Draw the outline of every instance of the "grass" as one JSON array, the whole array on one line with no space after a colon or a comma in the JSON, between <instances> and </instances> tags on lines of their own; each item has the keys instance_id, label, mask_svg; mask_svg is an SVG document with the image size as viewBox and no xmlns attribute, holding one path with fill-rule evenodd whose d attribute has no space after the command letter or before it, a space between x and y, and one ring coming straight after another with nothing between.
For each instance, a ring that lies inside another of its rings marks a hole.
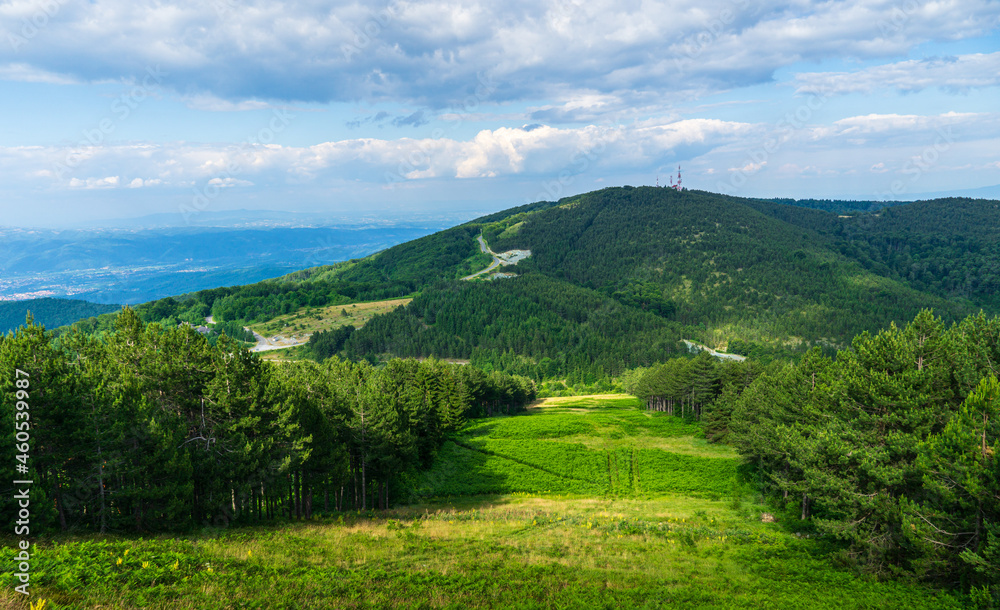
<instances>
[{"instance_id":1,"label":"grass","mask_svg":"<svg viewBox=\"0 0 1000 610\"><path fill-rule=\"evenodd\" d=\"M761 523L756 507L734 512L727 502L670 495L654 499L607 499L509 494L463 498L453 502L414 505L375 515L354 513L282 526L215 531L179 538L133 539L111 537L46 541L37 551L32 600L47 599L54 608L410 608L762 608L960 608L958 601L918 586L872 581L831 565L828 549L815 540L798 538L781 530L780 524ZM27 608L27 602L7 588L0 597L3 607Z\"/></svg>"},{"instance_id":2,"label":"grass","mask_svg":"<svg viewBox=\"0 0 1000 610\"><path fill-rule=\"evenodd\" d=\"M294 335L302 337L323 330L329 330L349 325L359 328L375 315L389 312L413 300L409 298L337 305L322 307L304 307L292 313L279 316L265 323L251 326L253 330L264 336L279 334L286 336Z\"/></svg>"},{"instance_id":3,"label":"grass","mask_svg":"<svg viewBox=\"0 0 1000 610\"><path fill-rule=\"evenodd\" d=\"M521 415L470 422L455 439L446 443L432 468L414 481L411 490L415 497L425 497L514 492L554 492L609 496L655 494L680 492L718 497L734 487L739 459L730 447L712 445L697 437L700 429L675 417L638 410L639 401L631 396L609 395L597 397L568 397L544 399Z\"/></svg>"},{"instance_id":4,"label":"grass","mask_svg":"<svg viewBox=\"0 0 1000 610\"><path fill-rule=\"evenodd\" d=\"M868 580L838 562L840 550L825 542L792 533L794 521L762 523L762 511L739 483L734 456L696 442L693 426L677 419L636 411L634 398L617 396L549 399L531 408L527 415L472 422L442 449L433 468L409 483L426 497L385 512L333 514L307 522L217 530L176 537L60 536L39 540L33 560L32 601L50 600L46 608L637 608L962 608L964 601L916 584ZM28 608L28 602L7 586L0 594L0 608ZM0 554L2 565L12 565L13 541L4 539Z\"/></svg>"}]
</instances>

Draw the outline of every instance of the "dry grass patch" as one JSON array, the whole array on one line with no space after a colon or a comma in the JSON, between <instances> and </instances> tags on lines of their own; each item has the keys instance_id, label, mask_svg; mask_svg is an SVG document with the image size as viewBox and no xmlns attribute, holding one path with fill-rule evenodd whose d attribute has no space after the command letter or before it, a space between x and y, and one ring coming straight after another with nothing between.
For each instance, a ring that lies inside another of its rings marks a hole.
<instances>
[{"instance_id":1,"label":"dry grass patch","mask_svg":"<svg viewBox=\"0 0 1000 610\"><path fill-rule=\"evenodd\" d=\"M301 336L350 325L360 328L374 316L390 312L400 306L404 306L411 302L412 298L404 298L370 302L334 305L323 307L305 307L289 314L282 315L262 324L255 324L250 328L264 336L295 334Z\"/></svg>"}]
</instances>

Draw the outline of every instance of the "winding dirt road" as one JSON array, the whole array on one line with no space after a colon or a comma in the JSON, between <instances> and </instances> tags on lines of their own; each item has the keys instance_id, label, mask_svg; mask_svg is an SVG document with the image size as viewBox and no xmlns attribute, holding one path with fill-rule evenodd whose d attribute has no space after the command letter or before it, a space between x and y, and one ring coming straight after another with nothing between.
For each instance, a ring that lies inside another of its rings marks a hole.
<instances>
[{"instance_id":1,"label":"winding dirt road","mask_svg":"<svg viewBox=\"0 0 1000 610\"><path fill-rule=\"evenodd\" d=\"M489 247L481 234L477 238L482 252L492 255L493 262L485 269L460 279L465 280L470 280L481 275L488 274L499 266L506 265L514 265L531 255L531 250L513 250L499 254L494 253Z\"/></svg>"}]
</instances>

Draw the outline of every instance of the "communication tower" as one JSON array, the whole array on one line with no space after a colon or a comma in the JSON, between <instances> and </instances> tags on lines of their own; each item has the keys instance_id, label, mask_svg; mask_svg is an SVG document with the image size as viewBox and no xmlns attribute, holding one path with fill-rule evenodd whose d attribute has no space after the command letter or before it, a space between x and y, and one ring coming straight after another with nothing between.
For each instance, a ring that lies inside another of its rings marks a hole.
<instances>
[{"instance_id":1,"label":"communication tower","mask_svg":"<svg viewBox=\"0 0 1000 610\"><path fill-rule=\"evenodd\" d=\"M682 182L681 169L679 165L678 167L677 180L674 184L674 179L672 175L670 176L669 187L678 191L682 191ZM657 186L659 186L658 177L657 178Z\"/></svg>"}]
</instances>

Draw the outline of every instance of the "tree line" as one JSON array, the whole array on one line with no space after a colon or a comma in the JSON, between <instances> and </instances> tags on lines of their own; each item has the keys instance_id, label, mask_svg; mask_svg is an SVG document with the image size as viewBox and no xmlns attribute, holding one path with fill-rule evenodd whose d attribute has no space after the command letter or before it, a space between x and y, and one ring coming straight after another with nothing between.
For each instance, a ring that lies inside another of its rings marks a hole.
<instances>
[{"instance_id":1,"label":"tree line","mask_svg":"<svg viewBox=\"0 0 1000 610\"><path fill-rule=\"evenodd\" d=\"M954 587L1000 598L1000 385L1000 319L978 314L948 327L926 310L904 327L893 326L876 334L862 333L833 360L814 350L795 363L773 363L734 400L725 416L730 441L759 472L762 493L784 506L787 521L798 520L844 545L844 559L878 575L909 573Z\"/></svg>"},{"instance_id":2,"label":"tree line","mask_svg":"<svg viewBox=\"0 0 1000 610\"><path fill-rule=\"evenodd\" d=\"M758 361L749 359L741 361L718 359L705 350L691 358L672 358L661 364L629 370L622 375L622 384L625 391L641 399L646 405L647 409L702 422L707 438L714 441L724 441L728 434L728 419L735 402L743 392L765 370Z\"/></svg>"},{"instance_id":3,"label":"tree line","mask_svg":"<svg viewBox=\"0 0 1000 610\"><path fill-rule=\"evenodd\" d=\"M330 358L322 362L267 363L223 335L214 345L192 328L143 323L132 309L124 309L116 319L114 330L99 337L76 332L55 337L32 321L0 339L0 387L5 441L0 456L7 464L16 463L15 433L17 369L28 375L30 428L33 530L54 528L102 531L175 531L197 526L310 517L314 511L385 508L395 499L406 499L408 474L429 466L443 439L467 418L516 411L535 398L532 380L435 361L393 360L380 367ZM13 491L6 482L2 486L3 519L13 519Z\"/></svg>"}]
</instances>

